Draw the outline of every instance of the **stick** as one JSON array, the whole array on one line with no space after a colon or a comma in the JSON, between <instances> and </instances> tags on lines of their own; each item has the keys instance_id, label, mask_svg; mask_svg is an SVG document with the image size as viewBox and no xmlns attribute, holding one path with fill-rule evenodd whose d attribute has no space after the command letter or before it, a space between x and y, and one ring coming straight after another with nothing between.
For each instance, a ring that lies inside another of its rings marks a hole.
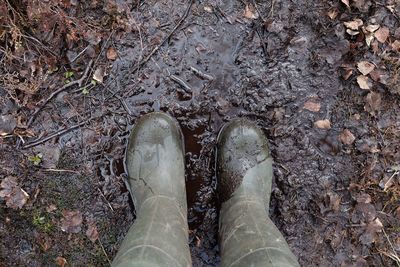
<instances>
[{"instance_id":1,"label":"stick","mask_svg":"<svg viewBox=\"0 0 400 267\"><path fill-rule=\"evenodd\" d=\"M50 94L50 96L43 100L42 100L38 103L39 107L34 111L29 120L26 127L30 127L40 111L45 107L47 103L51 100L57 95L62 92L75 85L77 85L81 87L84 80L88 74L89 71L94 60L90 60L90 61L84 72L84 73L80 79L76 80L64 85L64 86L55 91Z\"/></svg>"},{"instance_id":2,"label":"stick","mask_svg":"<svg viewBox=\"0 0 400 267\"><path fill-rule=\"evenodd\" d=\"M191 94L192 92L192 88L188 85L182 80L176 76L174 75L170 75L170 79L175 82L179 84L184 90L187 93Z\"/></svg>"},{"instance_id":3,"label":"stick","mask_svg":"<svg viewBox=\"0 0 400 267\"><path fill-rule=\"evenodd\" d=\"M201 79L206 80L213 81L214 79L214 77L205 73L204 73L197 69L192 66L190 68L194 74L201 78Z\"/></svg>"},{"instance_id":4,"label":"stick","mask_svg":"<svg viewBox=\"0 0 400 267\"><path fill-rule=\"evenodd\" d=\"M78 128L83 125L90 121L91 120L86 120L71 127L61 130L58 131L44 138L34 141L23 146L22 145L22 149L25 149L33 147L43 143L53 138L53 137L57 137L62 135L68 132Z\"/></svg>"},{"instance_id":5,"label":"stick","mask_svg":"<svg viewBox=\"0 0 400 267\"><path fill-rule=\"evenodd\" d=\"M189 1L188 5L184 14L178 22L170 32L163 40L159 45L158 45L134 68L133 69L130 73L131 75L135 73L147 63L151 58L171 37L174 33L181 25L187 17L193 4L194 0L189 0Z\"/></svg>"}]
</instances>

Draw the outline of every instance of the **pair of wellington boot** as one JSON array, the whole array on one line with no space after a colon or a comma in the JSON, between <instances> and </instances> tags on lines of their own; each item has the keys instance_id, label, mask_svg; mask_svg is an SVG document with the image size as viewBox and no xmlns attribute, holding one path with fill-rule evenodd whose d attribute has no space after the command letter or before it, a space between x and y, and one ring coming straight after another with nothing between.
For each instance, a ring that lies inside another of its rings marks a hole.
<instances>
[{"instance_id":1,"label":"pair of wellington boot","mask_svg":"<svg viewBox=\"0 0 400 267\"><path fill-rule=\"evenodd\" d=\"M150 113L138 120L130 136L125 161L129 178L129 186L136 210L137 218L125 238L111 266L183 266L192 266L188 242L187 210L184 165L184 148L182 134L178 123L171 117L163 113ZM219 194L222 201L219 222L219 230L221 258L221 266L299 266L282 235L270 219L267 212L271 191L272 175L272 160L270 156L267 141L261 130L255 124L239 118L224 126L218 137L217 160Z\"/></svg>"}]
</instances>

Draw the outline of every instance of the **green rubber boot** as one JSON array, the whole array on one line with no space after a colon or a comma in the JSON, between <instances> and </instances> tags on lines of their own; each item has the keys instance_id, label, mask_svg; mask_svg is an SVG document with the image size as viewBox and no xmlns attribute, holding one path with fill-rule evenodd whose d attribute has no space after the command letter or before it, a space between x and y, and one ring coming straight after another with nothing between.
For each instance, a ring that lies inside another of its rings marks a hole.
<instances>
[{"instance_id":1,"label":"green rubber boot","mask_svg":"<svg viewBox=\"0 0 400 267\"><path fill-rule=\"evenodd\" d=\"M119 267L126 266L180 266L184 267L191 266L191 260L188 242L187 208L184 169L184 158L182 133L176 121L164 113L150 113L138 120L130 136L126 154L125 164L127 168L130 188L136 210L137 218L127 234L112 264Z\"/></svg>"},{"instance_id":2,"label":"green rubber boot","mask_svg":"<svg viewBox=\"0 0 400 267\"><path fill-rule=\"evenodd\" d=\"M219 230L222 267L245 266L299 266L296 258L290 250L286 241L275 225L269 218L267 212L270 198L273 173L272 168L272 162L266 138L260 129L255 124L239 118L223 127L218 138L218 148L217 152L219 193L222 203L220 213Z\"/></svg>"}]
</instances>

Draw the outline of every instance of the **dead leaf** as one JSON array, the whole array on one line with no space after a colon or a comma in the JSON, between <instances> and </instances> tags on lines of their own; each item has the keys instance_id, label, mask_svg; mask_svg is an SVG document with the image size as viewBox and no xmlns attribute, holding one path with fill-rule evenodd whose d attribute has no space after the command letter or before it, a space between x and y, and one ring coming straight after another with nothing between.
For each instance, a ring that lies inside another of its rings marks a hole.
<instances>
[{"instance_id":1,"label":"dead leaf","mask_svg":"<svg viewBox=\"0 0 400 267\"><path fill-rule=\"evenodd\" d=\"M14 116L10 115L3 115L1 116L0 117L0 136L4 136L9 134L13 132L17 124L16 124L17 122Z\"/></svg>"},{"instance_id":2,"label":"dead leaf","mask_svg":"<svg viewBox=\"0 0 400 267\"><path fill-rule=\"evenodd\" d=\"M338 212L340 208L341 197L336 193L334 192L328 192L327 194L329 198L329 205L330 209L336 212Z\"/></svg>"},{"instance_id":3,"label":"dead leaf","mask_svg":"<svg viewBox=\"0 0 400 267\"><path fill-rule=\"evenodd\" d=\"M368 224L366 227L365 231L359 238L360 242L364 245L369 245L375 242L377 237L377 233L381 232L383 228L383 225L379 219L380 218L376 218L376 219L368 223Z\"/></svg>"},{"instance_id":4,"label":"dead leaf","mask_svg":"<svg viewBox=\"0 0 400 267\"><path fill-rule=\"evenodd\" d=\"M369 34L365 34L365 40L368 47L370 47L372 42L374 39L374 35L370 33Z\"/></svg>"},{"instance_id":5,"label":"dead leaf","mask_svg":"<svg viewBox=\"0 0 400 267\"><path fill-rule=\"evenodd\" d=\"M61 267L64 267L65 266L67 262L65 258L58 256L60 257L55 258L57 259L55 260L57 265Z\"/></svg>"},{"instance_id":6,"label":"dead leaf","mask_svg":"<svg viewBox=\"0 0 400 267\"><path fill-rule=\"evenodd\" d=\"M375 38L380 42L383 43L385 43L389 35L389 28L387 27L382 27L374 33Z\"/></svg>"},{"instance_id":7,"label":"dead leaf","mask_svg":"<svg viewBox=\"0 0 400 267\"><path fill-rule=\"evenodd\" d=\"M331 124L329 120L327 119L323 119L325 120L319 120L315 122L314 121L314 126L315 128L324 129L329 129L331 128Z\"/></svg>"},{"instance_id":8,"label":"dead leaf","mask_svg":"<svg viewBox=\"0 0 400 267\"><path fill-rule=\"evenodd\" d=\"M379 29L380 27L380 25L376 25L372 24L370 25L369 25L365 28L366 30L367 31L371 33L372 33Z\"/></svg>"},{"instance_id":9,"label":"dead leaf","mask_svg":"<svg viewBox=\"0 0 400 267\"><path fill-rule=\"evenodd\" d=\"M357 203L362 203L366 204L371 203L372 200L370 195L366 193L359 193L356 198Z\"/></svg>"},{"instance_id":10,"label":"dead leaf","mask_svg":"<svg viewBox=\"0 0 400 267\"><path fill-rule=\"evenodd\" d=\"M331 10L330 9L327 13L327 15L330 19L334 20L337 16L338 14L338 10L334 9Z\"/></svg>"},{"instance_id":11,"label":"dead leaf","mask_svg":"<svg viewBox=\"0 0 400 267\"><path fill-rule=\"evenodd\" d=\"M99 235L96 224L94 222L90 222L88 228L86 232L86 235L93 243L98 239Z\"/></svg>"},{"instance_id":12,"label":"dead leaf","mask_svg":"<svg viewBox=\"0 0 400 267\"><path fill-rule=\"evenodd\" d=\"M395 40L391 45L391 49L395 51L400 51L400 42L399 40Z\"/></svg>"},{"instance_id":13,"label":"dead leaf","mask_svg":"<svg viewBox=\"0 0 400 267\"><path fill-rule=\"evenodd\" d=\"M209 13L213 13L213 9L212 6L206 6L205 5L204 10Z\"/></svg>"},{"instance_id":14,"label":"dead leaf","mask_svg":"<svg viewBox=\"0 0 400 267\"><path fill-rule=\"evenodd\" d=\"M339 136L340 141L344 144L349 145L351 145L355 140L356 139L354 135L347 129L345 129Z\"/></svg>"},{"instance_id":15,"label":"dead leaf","mask_svg":"<svg viewBox=\"0 0 400 267\"><path fill-rule=\"evenodd\" d=\"M245 6L244 17L245 17L249 19L257 19L258 17L258 13L257 13L252 5L247 5Z\"/></svg>"},{"instance_id":16,"label":"dead leaf","mask_svg":"<svg viewBox=\"0 0 400 267\"><path fill-rule=\"evenodd\" d=\"M381 106L381 99L382 101L381 95L380 93L370 92L366 97L367 106L365 108L367 111L372 112L380 110Z\"/></svg>"},{"instance_id":17,"label":"dead leaf","mask_svg":"<svg viewBox=\"0 0 400 267\"><path fill-rule=\"evenodd\" d=\"M341 0L342 3L346 5L349 10L350 8L349 0Z\"/></svg>"},{"instance_id":18,"label":"dead leaf","mask_svg":"<svg viewBox=\"0 0 400 267\"><path fill-rule=\"evenodd\" d=\"M360 32L356 31L350 29L347 29L346 31L349 35L354 36L360 34L358 33Z\"/></svg>"},{"instance_id":19,"label":"dead leaf","mask_svg":"<svg viewBox=\"0 0 400 267\"><path fill-rule=\"evenodd\" d=\"M82 221L83 220L82 215L80 211L63 211L63 219L61 219L61 230L68 233L78 233L81 231L81 227Z\"/></svg>"},{"instance_id":20,"label":"dead leaf","mask_svg":"<svg viewBox=\"0 0 400 267\"><path fill-rule=\"evenodd\" d=\"M363 21L360 19L354 19L356 20L345 22L344 23L344 24L346 27L347 28L354 31L358 30L363 24Z\"/></svg>"},{"instance_id":21,"label":"dead leaf","mask_svg":"<svg viewBox=\"0 0 400 267\"><path fill-rule=\"evenodd\" d=\"M319 112L321 107L321 104L316 102L312 100L307 100L309 101L305 102L303 108L313 112Z\"/></svg>"},{"instance_id":22,"label":"dead leaf","mask_svg":"<svg viewBox=\"0 0 400 267\"><path fill-rule=\"evenodd\" d=\"M14 178L7 177L1 182L0 187L0 197L3 197L6 201L6 205L11 208L16 209L20 209L26 204L28 199L29 199L29 195L23 189L18 186L18 184Z\"/></svg>"},{"instance_id":23,"label":"dead leaf","mask_svg":"<svg viewBox=\"0 0 400 267\"><path fill-rule=\"evenodd\" d=\"M46 206L46 210L49 214L50 213L54 211L58 209L57 208L54 204L50 204L47 208Z\"/></svg>"},{"instance_id":24,"label":"dead leaf","mask_svg":"<svg viewBox=\"0 0 400 267\"><path fill-rule=\"evenodd\" d=\"M371 63L367 61L360 61L357 65L358 70L364 75L368 75L370 72L374 70L375 66Z\"/></svg>"},{"instance_id":25,"label":"dead leaf","mask_svg":"<svg viewBox=\"0 0 400 267\"><path fill-rule=\"evenodd\" d=\"M345 67L344 68L344 72L343 70L342 76L344 80L348 80L351 76L353 74L353 70L351 68Z\"/></svg>"},{"instance_id":26,"label":"dead leaf","mask_svg":"<svg viewBox=\"0 0 400 267\"><path fill-rule=\"evenodd\" d=\"M368 90L370 89L368 81L369 81L368 77L363 75L359 75L357 78L357 82L360 88L363 89Z\"/></svg>"},{"instance_id":27,"label":"dead leaf","mask_svg":"<svg viewBox=\"0 0 400 267\"><path fill-rule=\"evenodd\" d=\"M93 75L93 79L98 82L101 83L103 83L104 75L105 77L104 70L102 67L98 67L95 71Z\"/></svg>"},{"instance_id":28,"label":"dead leaf","mask_svg":"<svg viewBox=\"0 0 400 267\"><path fill-rule=\"evenodd\" d=\"M118 56L117 50L113 47L110 47L107 51L106 55L107 59L111 60L115 60Z\"/></svg>"},{"instance_id":29,"label":"dead leaf","mask_svg":"<svg viewBox=\"0 0 400 267\"><path fill-rule=\"evenodd\" d=\"M395 181L395 178L398 173L392 173L394 174L386 175L385 175L383 179L379 182L379 186L386 192L388 188L389 188L394 185Z\"/></svg>"}]
</instances>

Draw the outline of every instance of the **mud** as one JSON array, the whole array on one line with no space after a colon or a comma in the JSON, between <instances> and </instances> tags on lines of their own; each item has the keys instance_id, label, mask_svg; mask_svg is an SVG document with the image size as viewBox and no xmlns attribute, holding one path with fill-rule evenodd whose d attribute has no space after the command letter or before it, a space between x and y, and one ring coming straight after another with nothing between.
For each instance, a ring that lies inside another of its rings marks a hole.
<instances>
[{"instance_id":1,"label":"mud","mask_svg":"<svg viewBox=\"0 0 400 267\"><path fill-rule=\"evenodd\" d=\"M127 137L137 118L151 111L166 111L179 121L185 138L186 160L186 177L191 254L194 266L218 266L218 197L215 172L215 149L218 132L224 124L234 118L245 117L256 122L268 137L274 164L274 184L269 212L302 266L388 266L394 263L389 258L380 256L372 243L361 244L359 239L363 232L356 227L361 221L354 217L356 201L352 190L375 175L375 181L398 159L398 154L389 158L361 152L364 144L379 143L394 153L399 147L396 137L400 119L400 97L390 94L384 86L376 89L384 94L380 116L372 118L364 109L365 92L356 87L353 81L343 81L339 75L339 66L352 59L350 40L341 27L324 14L334 6L344 13L345 7L333 1L288 1L256 2L261 17L255 20L243 18L244 1L196 1L183 24L145 66L132 74L132 70L173 27L185 11L187 2L163 0L143 2L131 7L127 13L138 28L129 32L113 29L111 42L120 55L112 64L99 61L105 67L107 75L103 86L97 86L86 98L79 95L64 95L64 102L57 100L40 114L33 129L38 132L58 128L67 123L72 114L102 115L87 125L50 141L62 151L55 168L73 170L79 173L46 172L40 168L30 166L25 157L33 151L13 151L16 139L2 145L1 165L5 166L2 175L20 176L25 189L31 196L38 192L28 209L15 212L0 204L1 223L0 263L7 265L22 265L45 266L61 255L73 266L106 266L113 257L135 217L134 208L124 183L123 160ZM75 235L62 233L57 229L62 209L80 209L85 218L95 218L99 229L100 242L92 243L82 233ZM399 224L398 219L389 219L388 215L399 203L375 193L372 186L358 190L369 193L388 205L385 212L375 212L386 228L395 229ZM357 137L357 147L343 145L338 138L343 129L350 129ZM54 228L48 231L32 222L36 213L46 215ZM319 119L330 119L332 127L328 130L316 129L312 124ZM310 100L320 103L322 108L315 113L305 109L303 104ZM54 203L59 209L47 215L45 208ZM333 199L339 199L339 206L332 207ZM395 231L388 231L390 237L397 238ZM10 154L16 158L16 162L9 162ZM362 119L353 119L357 113ZM385 240L381 234L377 240ZM382 137L383 130L389 135Z\"/></svg>"}]
</instances>

